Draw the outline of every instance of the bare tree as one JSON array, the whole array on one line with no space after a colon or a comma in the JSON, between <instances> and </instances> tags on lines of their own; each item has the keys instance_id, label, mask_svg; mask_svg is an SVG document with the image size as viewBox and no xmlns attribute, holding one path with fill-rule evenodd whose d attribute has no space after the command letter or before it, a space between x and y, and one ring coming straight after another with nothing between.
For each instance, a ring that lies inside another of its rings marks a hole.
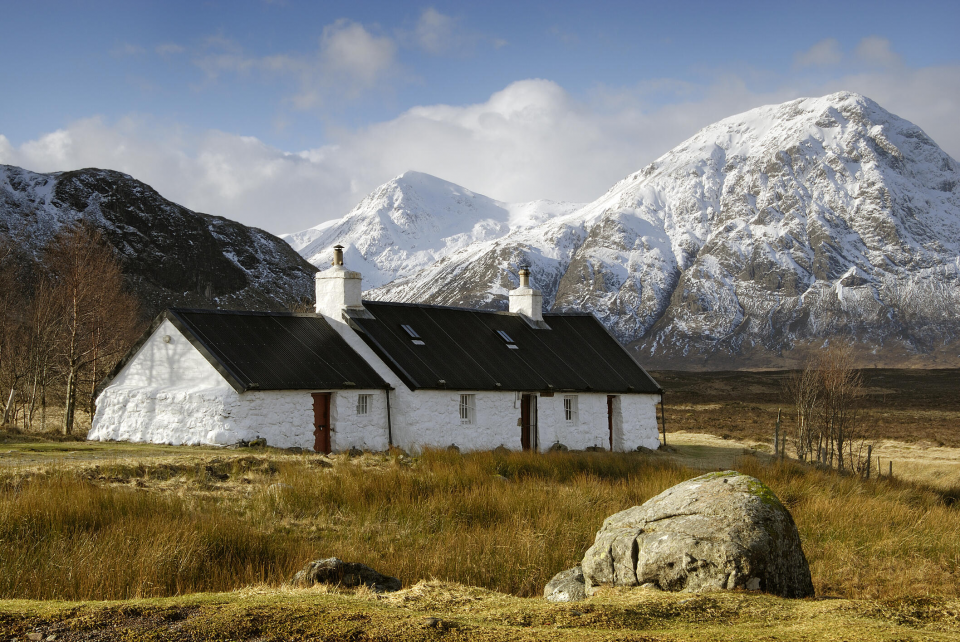
<instances>
[{"instance_id":1,"label":"bare tree","mask_svg":"<svg viewBox=\"0 0 960 642\"><path fill-rule=\"evenodd\" d=\"M92 380L103 370L105 362L114 361L129 343L135 330L138 316L136 299L124 291L121 269L112 249L95 230L82 225L75 225L64 230L56 236L46 250L44 262L48 270L49 296L60 318L56 355L65 381L63 432L69 435L73 429L78 390L87 371L92 371Z\"/></svg>"},{"instance_id":2,"label":"bare tree","mask_svg":"<svg viewBox=\"0 0 960 642\"><path fill-rule=\"evenodd\" d=\"M794 402L796 413L796 431L794 437L794 442L798 459L805 461L815 453L817 448L816 411L819 401L820 386L818 371L814 368L808 367L800 371L795 372L787 381L787 393Z\"/></svg>"},{"instance_id":3,"label":"bare tree","mask_svg":"<svg viewBox=\"0 0 960 642\"><path fill-rule=\"evenodd\" d=\"M22 385L27 376L29 347L28 342L28 327L26 311L29 305L29 292L25 284L23 260L12 239L4 234L0 234L0 395L1 423L15 423L23 397Z\"/></svg>"},{"instance_id":4,"label":"bare tree","mask_svg":"<svg viewBox=\"0 0 960 642\"><path fill-rule=\"evenodd\" d=\"M867 435L861 421L860 404L864 395L862 375L854 366L855 357L853 343L835 339L809 363L807 367L788 380L787 391L794 403L797 417L794 441L799 459L815 461L822 465L860 472L870 463L862 461Z\"/></svg>"},{"instance_id":5,"label":"bare tree","mask_svg":"<svg viewBox=\"0 0 960 642\"><path fill-rule=\"evenodd\" d=\"M29 340L29 354L31 385L29 405L26 416L26 427L33 428L36 411L40 411L40 428L45 430L46 422L47 392L55 373L57 343L61 319L58 302L51 290L52 284L49 279L42 279L39 284L31 305L31 320Z\"/></svg>"}]
</instances>

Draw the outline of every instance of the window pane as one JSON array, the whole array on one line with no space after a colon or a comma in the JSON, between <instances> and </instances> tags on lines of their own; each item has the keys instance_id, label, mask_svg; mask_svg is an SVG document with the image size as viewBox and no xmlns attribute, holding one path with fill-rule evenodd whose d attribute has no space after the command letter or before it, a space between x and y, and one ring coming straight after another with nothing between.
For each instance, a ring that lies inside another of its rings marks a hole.
<instances>
[{"instance_id":1,"label":"window pane","mask_svg":"<svg viewBox=\"0 0 960 642\"><path fill-rule=\"evenodd\" d=\"M358 395L356 411L358 415L365 415L369 413L369 409L371 401L371 395Z\"/></svg>"},{"instance_id":2,"label":"window pane","mask_svg":"<svg viewBox=\"0 0 960 642\"><path fill-rule=\"evenodd\" d=\"M461 424L471 424L475 423L475 395L469 394L461 394L459 407Z\"/></svg>"}]
</instances>

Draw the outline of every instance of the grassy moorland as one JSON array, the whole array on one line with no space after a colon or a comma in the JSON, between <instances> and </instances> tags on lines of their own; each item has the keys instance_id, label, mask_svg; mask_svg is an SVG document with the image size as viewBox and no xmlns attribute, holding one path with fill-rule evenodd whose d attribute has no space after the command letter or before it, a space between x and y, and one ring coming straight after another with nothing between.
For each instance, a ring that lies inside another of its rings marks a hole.
<instances>
[{"instance_id":1,"label":"grassy moorland","mask_svg":"<svg viewBox=\"0 0 960 642\"><path fill-rule=\"evenodd\" d=\"M956 492L893 479L865 481L789 462L775 463L761 456L741 455L735 467L768 483L791 510L800 531L818 595L843 600L791 601L739 593L701 597L612 593L577 605L550 605L535 598L553 574L578 562L605 516L646 499L700 471L677 464L673 454L558 453L554 454L426 452L422 457L368 454L355 458L265 450L232 451L109 444L8 443L0 447L0 596L0 604L0 635L18 636L29 630L68 632L120 630L167 631L175 639L208 639L205 627L222 627L222 639L316 639L359 631L363 640L382 630L408 637L437 635L497 639L631 635L636 639L682 639L711 631L720 639L755 639L781 617L780 633L816 639L852 628L911 640L910 632L960 631L960 515ZM289 591L281 585L307 560L333 555L367 564L402 579L406 590L392 598L325 590ZM90 600L129 600L121 603L70 604ZM422 625L422 617L438 617L442 624ZM123 451L121 457L108 457L111 446ZM720 635L735 622L736 635Z\"/></svg>"},{"instance_id":2,"label":"grassy moorland","mask_svg":"<svg viewBox=\"0 0 960 642\"><path fill-rule=\"evenodd\" d=\"M763 453L780 399L776 373L713 373L694 387L685 375L660 376L668 390L667 418L674 447L654 454L564 453L549 454L428 452L420 457L379 454L322 456L265 449L232 450L82 442L0 432L0 640L38 634L64 640L511 639L753 640L762 639L936 640L960 638L960 451L956 450L957 372L892 373L886 387L871 385L879 403L870 410L878 443L939 456L939 470L926 464L914 474L866 481L792 462L775 462ZM788 600L740 592L702 595L606 591L583 603L556 606L538 598L550 576L578 562L606 515L643 501L680 481L717 467L734 467L767 482L794 514L812 570L817 600ZM405 589L391 597L333 588L292 590L282 585L305 561L331 555L365 563L402 579ZM910 471L899 459L896 471Z\"/></svg>"}]
</instances>

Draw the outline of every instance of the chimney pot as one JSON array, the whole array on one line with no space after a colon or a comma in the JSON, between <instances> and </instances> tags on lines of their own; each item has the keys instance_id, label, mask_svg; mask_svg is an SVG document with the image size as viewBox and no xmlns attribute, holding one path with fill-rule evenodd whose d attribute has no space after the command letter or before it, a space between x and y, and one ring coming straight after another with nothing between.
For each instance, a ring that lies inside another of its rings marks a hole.
<instances>
[{"instance_id":1,"label":"chimney pot","mask_svg":"<svg viewBox=\"0 0 960 642\"><path fill-rule=\"evenodd\" d=\"M530 287L529 282L530 272L529 267L525 264L521 264L519 272L520 283L520 287Z\"/></svg>"},{"instance_id":2,"label":"chimney pot","mask_svg":"<svg viewBox=\"0 0 960 642\"><path fill-rule=\"evenodd\" d=\"M336 320L341 318L342 313L345 309L362 310L362 277L359 272L348 270L343 267L343 246L338 245L334 247L333 268L316 273L316 312Z\"/></svg>"},{"instance_id":3,"label":"chimney pot","mask_svg":"<svg viewBox=\"0 0 960 642\"><path fill-rule=\"evenodd\" d=\"M532 288L530 284L530 270L528 264L521 264L518 272L520 283L518 288L509 292L509 312L523 315L532 321L537 322L543 322L542 309L542 293L538 290Z\"/></svg>"}]
</instances>

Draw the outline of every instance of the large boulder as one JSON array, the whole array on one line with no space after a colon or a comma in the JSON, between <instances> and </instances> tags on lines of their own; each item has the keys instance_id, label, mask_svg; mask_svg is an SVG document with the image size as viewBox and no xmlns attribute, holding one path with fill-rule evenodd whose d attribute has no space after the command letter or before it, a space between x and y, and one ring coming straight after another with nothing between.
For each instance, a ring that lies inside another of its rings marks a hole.
<instances>
[{"instance_id":1,"label":"large boulder","mask_svg":"<svg viewBox=\"0 0 960 642\"><path fill-rule=\"evenodd\" d=\"M335 557L308 562L302 570L298 571L291 580L290 584L301 587L307 587L319 583L350 587L367 586L376 592L390 592L400 590L402 584L398 578L384 575L365 565L351 562L345 562Z\"/></svg>"},{"instance_id":2,"label":"large boulder","mask_svg":"<svg viewBox=\"0 0 960 642\"><path fill-rule=\"evenodd\" d=\"M812 596L814 592L808 564L802 549L798 531L789 512L770 489L758 479L732 471L706 474L677 485L644 503L608 517L582 562L586 593L591 596L599 587L652 585L663 590L695 592L718 589L738 589L757 590L792 598Z\"/></svg>"}]
</instances>

